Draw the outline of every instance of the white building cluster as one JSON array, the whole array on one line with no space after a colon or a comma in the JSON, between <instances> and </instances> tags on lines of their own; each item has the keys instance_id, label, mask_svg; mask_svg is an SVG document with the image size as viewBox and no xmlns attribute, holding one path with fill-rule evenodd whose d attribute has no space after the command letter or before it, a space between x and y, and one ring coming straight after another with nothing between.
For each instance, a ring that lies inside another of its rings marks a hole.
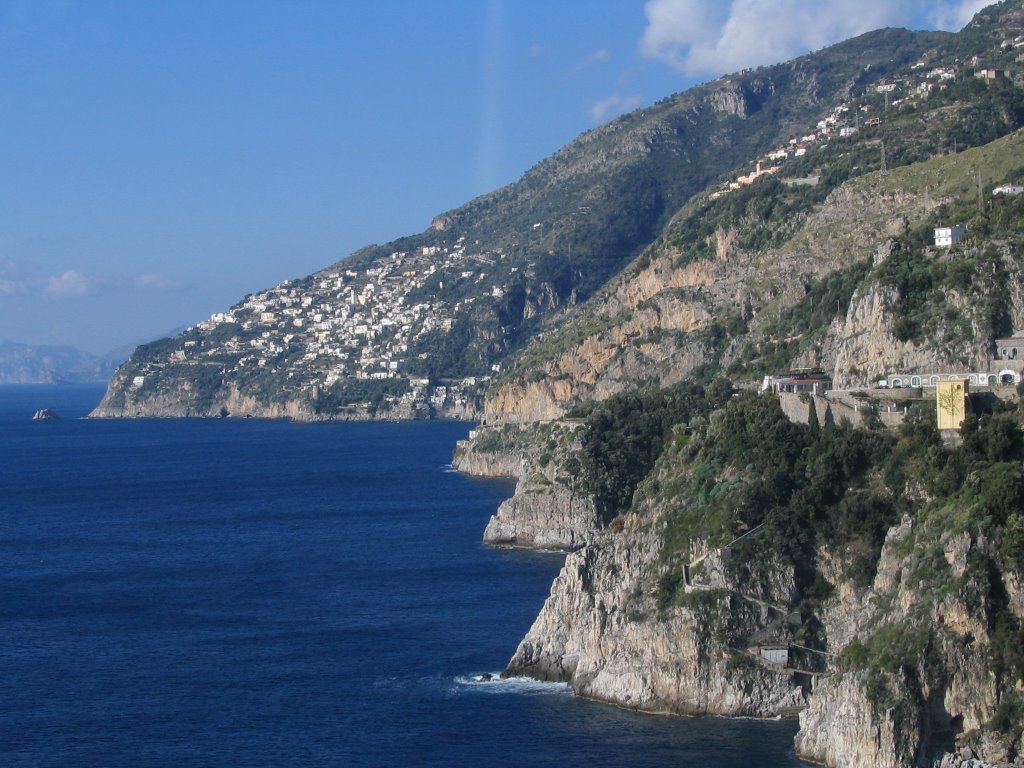
<instances>
[{"instance_id":1,"label":"white building cluster","mask_svg":"<svg viewBox=\"0 0 1024 768\"><path fill-rule=\"evenodd\" d=\"M710 195L713 200L750 184L767 175L777 175L783 168L786 161L807 155L810 151L835 138L849 138L857 136L862 130L880 126L883 119L880 113L924 100L933 90L945 88L958 74L957 68L945 66L930 67L925 61L914 64L912 76L884 80L871 87L859 102L846 102L835 107L810 130L805 133L790 137L786 143L768 152L757 160L753 171L726 182ZM975 76L990 80L1000 79L1005 75L1001 70L979 69L980 62L971 60L970 65L976 69ZM782 179L783 183L800 184L817 183L817 176L804 179ZM882 95L885 99L884 109L879 99ZM1017 45L1008 42L1003 45Z\"/></svg>"},{"instance_id":2,"label":"white building cluster","mask_svg":"<svg viewBox=\"0 0 1024 768\"><path fill-rule=\"evenodd\" d=\"M435 297L409 300L437 272L482 280L486 275L481 269L493 259L468 253L464 237L451 246L426 246L411 252L395 252L364 267L349 268L342 264L303 281L286 281L271 289L253 294L227 312L217 312L185 334L186 341L166 359L168 363L188 363L235 358L226 374L236 374L257 369L283 372L295 389L312 393L328 389L343 379L372 380L402 379L408 384L406 393L391 399L418 407L463 406L476 389L487 382L474 378L437 385L427 379L407 374L411 348L428 333L450 331L459 312L473 302L472 298L450 304Z\"/></svg>"}]
</instances>

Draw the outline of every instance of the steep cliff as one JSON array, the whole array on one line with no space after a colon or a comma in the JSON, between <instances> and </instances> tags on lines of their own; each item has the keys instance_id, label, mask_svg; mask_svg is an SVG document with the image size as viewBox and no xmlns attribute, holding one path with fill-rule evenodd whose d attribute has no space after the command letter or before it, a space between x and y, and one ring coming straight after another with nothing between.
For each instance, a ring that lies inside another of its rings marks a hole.
<instances>
[{"instance_id":1,"label":"steep cliff","mask_svg":"<svg viewBox=\"0 0 1024 768\"><path fill-rule=\"evenodd\" d=\"M509 476L518 479L514 494L501 504L486 526L483 540L492 545L558 550L576 550L588 543L606 522L596 507L593 495L580 485L577 478L580 422L560 421L518 425L507 424L496 427L481 427L475 431L472 439L457 446L452 464L460 471L477 476Z\"/></svg>"},{"instance_id":2,"label":"steep cliff","mask_svg":"<svg viewBox=\"0 0 1024 768\"><path fill-rule=\"evenodd\" d=\"M1018 131L989 145L885 172L876 172L845 182L814 204L812 191L791 192L767 181L746 192L745 209L788 197L805 209L779 246L758 251L741 247L745 238L765 225L757 219L730 219L724 199L701 199L683 209L659 241L588 305L580 317L538 339L486 398L485 414L489 424L558 418L579 403L602 399L634 387L639 380L666 387L695 374L706 376L716 370L754 381L792 365L830 370L838 386L869 386L891 374L985 370L990 364L993 338L1023 326L1022 263L1014 226L994 227L970 205L977 195L977 175L998 181L1011 174L1024 147L1024 133ZM979 236L951 251L931 246L932 229L946 222L965 205L975 220ZM706 243L676 244L677 233L706 225L707 220L722 220ZM1006 207L1006 201L995 197L994 205Z\"/></svg>"},{"instance_id":3,"label":"steep cliff","mask_svg":"<svg viewBox=\"0 0 1024 768\"><path fill-rule=\"evenodd\" d=\"M832 652L841 654L836 674L823 681L803 713L796 748L804 756L833 766L896 766L920 764L936 753L958 754L964 749L989 764L1008 764L1024 753L1020 739L1020 666L1006 665L1006 627L1011 623L1018 632L1023 614L1006 599L1019 577L999 564L996 546L985 536L964 529L964 521L946 520L942 512L915 522L910 516L889 531L872 586L865 592L848 588L824 614L827 634L836 638ZM1008 642L1020 643L1020 634Z\"/></svg>"},{"instance_id":4,"label":"steep cliff","mask_svg":"<svg viewBox=\"0 0 1024 768\"><path fill-rule=\"evenodd\" d=\"M659 557L662 524L653 505L641 508L584 550L570 555L555 582L543 609L509 663L505 673L568 682L578 694L645 711L768 717L792 713L806 701L802 680L787 670L759 663L743 649L729 646L734 636L770 622L771 608L718 591L698 592L685 605L659 606L656 588L666 569ZM729 628L723 631L727 613Z\"/></svg>"},{"instance_id":5,"label":"steep cliff","mask_svg":"<svg viewBox=\"0 0 1024 768\"><path fill-rule=\"evenodd\" d=\"M542 482L534 486L528 478L519 482L514 495L501 504L486 526L483 536L485 543L501 546L520 546L538 549L575 550L585 545L602 526L603 522L590 496L559 483Z\"/></svg>"},{"instance_id":6,"label":"steep cliff","mask_svg":"<svg viewBox=\"0 0 1024 768\"><path fill-rule=\"evenodd\" d=\"M631 507L568 559L538 617L504 672L566 682L579 694L644 711L759 716L800 714L799 754L831 766L901 766L961 763L968 754L989 765L1006 765L1024 756L1024 653L1021 648L1024 529L1019 510L1024 506L1024 439L1016 411L1003 407L964 428L962 447L943 449L926 413L913 417L898 435L847 428L820 429L792 424L771 395L742 395L714 413L709 423L673 432L654 469L636 490Z\"/></svg>"}]
</instances>

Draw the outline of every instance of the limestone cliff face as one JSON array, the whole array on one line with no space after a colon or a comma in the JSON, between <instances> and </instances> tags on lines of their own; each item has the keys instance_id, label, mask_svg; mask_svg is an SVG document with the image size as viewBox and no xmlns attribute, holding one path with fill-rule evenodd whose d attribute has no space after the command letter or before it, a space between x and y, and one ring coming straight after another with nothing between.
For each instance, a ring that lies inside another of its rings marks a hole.
<instances>
[{"instance_id":1,"label":"limestone cliff face","mask_svg":"<svg viewBox=\"0 0 1024 768\"><path fill-rule=\"evenodd\" d=\"M985 333L980 327L968 338L958 338L948 346L938 348L933 344L923 346L910 341L901 341L892 334L895 321L893 309L899 299L895 288L875 285L870 290L855 295L836 344L834 371L834 380L837 387L867 386L893 372L903 373L960 372L986 370L989 362L984 346L973 342L975 338L983 337ZM963 311L968 303L963 296L949 295L947 300L952 308Z\"/></svg>"},{"instance_id":2,"label":"limestone cliff face","mask_svg":"<svg viewBox=\"0 0 1024 768\"><path fill-rule=\"evenodd\" d=\"M480 477L496 477L517 478L522 475L523 457L515 452L513 445L496 446L489 450L480 450L478 442L472 438L456 444L452 465L455 469L468 475ZM477 430L477 435L485 430Z\"/></svg>"},{"instance_id":3,"label":"limestone cliff face","mask_svg":"<svg viewBox=\"0 0 1024 768\"><path fill-rule=\"evenodd\" d=\"M555 380L543 380L525 383L519 382L506 386L487 399L484 408L484 420L487 424L536 422L560 418L564 411L564 404L573 401L576 388L575 383L567 379Z\"/></svg>"},{"instance_id":4,"label":"limestone cliff face","mask_svg":"<svg viewBox=\"0 0 1024 768\"><path fill-rule=\"evenodd\" d=\"M913 750L909 745L915 740L916 723L911 724L897 718L893 711L886 711L879 720L872 716L872 705L865 693L867 675L849 675L835 681L827 680L819 686L811 700L811 705L800 717L801 727L797 737L797 753L805 759L830 766L842 766L846 768L904 768L915 764Z\"/></svg>"},{"instance_id":5,"label":"limestone cliff face","mask_svg":"<svg viewBox=\"0 0 1024 768\"><path fill-rule=\"evenodd\" d=\"M607 327L589 334L544 365L542 375L509 380L490 395L485 402L486 423L517 423L561 418L573 405L586 400L602 400L635 386L635 382L654 373L652 363L658 361L657 377L666 385L682 380L688 373L709 360L709 351L704 340L695 335L712 321L711 309L698 292L723 277L726 271L721 261L702 260L677 269L673 265L675 252L654 259L631 279L620 283L604 298L601 313L614 319Z\"/></svg>"},{"instance_id":6,"label":"limestone cliff face","mask_svg":"<svg viewBox=\"0 0 1024 768\"><path fill-rule=\"evenodd\" d=\"M592 312L603 320L601 329L584 335L527 376L512 377L490 395L484 407L488 423L513 422L557 418L579 401L604 399L634 386L637 380L654 380L664 387L680 381L696 368L714 362L717 356L706 334L715 321L734 316L750 324L747 340L757 340L770 320L805 297L808 282L870 258L895 234L905 230L908 213L921 201L900 189L877 189L860 180L835 189L784 246L761 253L747 253L738 248L738 231L721 226L710 241L712 257L690 260L674 246L654 246L637 266L611 285L592 305ZM866 336L863 326L891 327L890 294L864 296L853 312L849 329L837 329L827 344L815 350L808 364L834 367L836 356L848 348L847 357L863 354L856 341L880 348L885 340L879 336ZM742 345L736 342L720 359L723 364L739 354ZM685 211L672 226L685 227ZM923 350L920 357L934 359L933 350Z\"/></svg>"},{"instance_id":7,"label":"limestone cliff face","mask_svg":"<svg viewBox=\"0 0 1024 768\"><path fill-rule=\"evenodd\" d=\"M504 674L568 682L578 694L643 711L768 717L790 712L804 703L804 692L793 674L763 666L724 646L712 631L713 620L698 607L675 607L659 612L649 588L658 579L660 540L657 521L629 515L621 530L603 533L591 544L567 559L538 618L516 651ZM748 612L761 612L764 608L722 597L721 609L734 612L741 622Z\"/></svg>"},{"instance_id":8,"label":"limestone cliff face","mask_svg":"<svg viewBox=\"0 0 1024 768\"><path fill-rule=\"evenodd\" d=\"M591 497L559 484L549 484L533 488L526 477L518 485L515 494L500 505L495 515L490 518L483 535L485 543L500 546L518 546L536 549L563 550L575 550L585 545L603 525Z\"/></svg>"},{"instance_id":9,"label":"limestone cliff face","mask_svg":"<svg viewBox=\"0 0 1024 768\"><path fill-rule=\"evenodd\" d=\"M515 493L501 504L486 526L483 539L488 544L551 550L576 550L589 542L606 524L597 510L592 497L580 488L568 466L578 448L577 422L549 422L541 424L489 426L477 429L472 439L457 446L453 465L461 471L478 476L505 476L518 478Z\"/></svg>"},{"instance_id":10,"label":"limestone cliff face","mask_svg":"<svg viewBox=\"0 0 1024 768\"><path fill-rule=\"evenodd\" d=\"M845 584L824 619L832 653L839 655L853 640L864 643L888 623L901 621L923 606L930 606L922 621L937 629L937 641L927 651L928 657L912 659L895 670L879 667L858 671L839 669L816 686L807 709L801 713L796 746L800 756L829 765L859 768L890 768L929 764L933 757L960 753L962 735L969 736L971 754L988 764L1008 764L1020 747L982 732L999 703L998 688L988 656L991 642L985 611L986 593L979 600L977 576L971 574L972 563L989 554L991 543L965 532L942 536L941 549L954 588L937 589L935 585L915 577L915 556L934 533L907 518L889 532L872 587L864 594ZM1004 585L1016 579L1010 574L1001 574ZM944 764L961 764L947 757Z\"/></svg>"},{"instance_id":11,"label":"limestone cliff face","mask_svg":"<svg viewBox=\"0 0 1024 768\"><path fill-rule=\"evenodd\" d=\"M899 292L896 287L872 281L856 291L844 319L831 325L819 351L819 359L823 362L835 361L832 366L835 385L841 387L867 386L892 373L919 373L987 371L990 364L989 331L986 304L979 305L977 299L956 291L946 291L944 300L950 315L958 320L957 326L945 321L927 329L925 338L917 341L902 341L894 335L898 317ZM1019 271L1010 253L1004 251L1000 282L1009 287L1007 311L1014 318L1024 318L1024 298L1018 289ZM886 259L894 244L890 241L879 248L875 256L876 265ZM1001 286L994 283L985 293L998 291ZM932 257L938 259L940 255L933 252Z\"/></svg>"},{"instance_id":12,"label":"limestone cliff face","mask_svg":"<svg viewBox=\"0 0 1024 768\"><path fill-rule=\"evenodd\" d=\"M894 322L893 310L898 300L898 293L895 288L875 286L873 290L855 294L836 343L834 374L838 379L836 386L841 387L851 384L861 385L878 379L893 371L913 371L930 360L923 350L919 355L916 346L909 342L901 343L891 334Z\"/></svg>"}]
</instances>

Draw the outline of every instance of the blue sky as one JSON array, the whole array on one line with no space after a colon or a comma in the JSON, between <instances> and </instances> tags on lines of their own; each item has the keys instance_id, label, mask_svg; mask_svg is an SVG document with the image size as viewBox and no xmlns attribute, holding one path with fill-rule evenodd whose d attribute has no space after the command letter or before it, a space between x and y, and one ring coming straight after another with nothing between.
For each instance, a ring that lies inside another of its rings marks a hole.
<instances>
[{"instance_id":1,"label":"blue sky","mask_svg":"<svg viewBox=\"0 0 1024 768\"><path fill-rule=\"evenodd\" d=\"M381 0L371 3L313 0L0 0L0 338L32 344L69 344L98 353L197 322L254 291L326 266L363 245L422 231L434 216L514 179L580 133L615 116L730 71L787 59L882 25L957 30L986 2L979 0L593 0Z\"/></svg>"}]
</instances>

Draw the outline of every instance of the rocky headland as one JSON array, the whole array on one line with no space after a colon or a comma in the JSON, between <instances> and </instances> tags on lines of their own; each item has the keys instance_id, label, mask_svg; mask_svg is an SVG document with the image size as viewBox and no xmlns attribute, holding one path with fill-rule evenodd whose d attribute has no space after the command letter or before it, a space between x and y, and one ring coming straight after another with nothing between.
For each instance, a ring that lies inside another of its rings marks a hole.
<instances>
[{"instance_id":1,"label":"rocky headland","mask_svg":"<svg viewBox=\"0 0 1024 768\"><path fill-rule=\"evenodd\" d=\"M477 476L501 476L515 478L517 482L514 495L501 504L486 526L483 540L491 545L569 551L585 546L605 524L591 495L577 483L568 468L574 455L579 452L578 431L583 423L568 421L557 421L478 428L471 439L462 443L456 448L453 466L460 471Z\"/></svg>"},{"instance_id":2,"label":"rocky headland","mask_svg":"<svg viewBox=\"0 0 1024 768\"><path fill-rule=\"evenodd\" d=\"M1024 604L1018 560L1002 545L973 525L970 496L924 501L928 493L911 477L897 479L922 497L880 534L877 560L871 560L869 536L825 527L806 546L810 563L793 556L790 545L765 528L807 524L767 516L756 527L707 525L716 508L741 504L772 461L749 464L740 451L723 461L719 442L739 423L751 423L749 448L756 451L760 436L781 430L784 423L807 434L806 417L795 426L770 395L744 395L690 435L678 433L636 492L631 507L608 523L578 515L578 535L539 615L510 660L504 674L568 683L577 694L650 713L799 718L798 754L829 766L1019 766L1024 747L1014 706L1024 682L1018 651ZM493 543L547 547L553 530L562 530L572 506L564 486L530 496L521 477L517 493L488 524L488 538L507 527L512 535L492 538ZM848 488L834 515L869 492L867 486L880 480L871 464L858 475L835 479ZM906 434L897 442L883 434L876 439L896 456L912 447ZM805 438L804 446L819 440L860 441L852 427L831 427L844 437ZM700 497L709 470L715 472L720 499ZM522 425L504 432L523 436Z\"/></svg>"},{"instance_id":3,"label":"rocky headland","mask_svg":"<svg viewBox=\"0 0 1024 768\"><path fill-rule=\"evenodd\" d=\"M717 231L701 258L689 259L665 235L565 327L539 340L490 392L484 406L488 425L458 451L465 458L489 446L518 480L517 492L490 521L484 538L495 543L546 547L559 536L571 551L534 624L513 654L504 674L567 682L577 694L646 712L799 718L796 752L807 760L838 767L1011 766L1024 764L1024 600L1021 589L1024 542L1021 420L1013 393L982 393L960 436L937 435L934 403L910 392L891 413L880 413L861 389L895 373L990 371L992 339L1004 328L1024 327L1019 240L1010 230L994 230L956 252L942 251L923 238L944 211L962 203L980 167L997 177L1019 152L1024 135L1017 133L985 147L841 184L810 209L781 245L758 252L742 247L743 229ZM594 453L594 433L605 430L627 447L633 439L621 424L651 418L649 401L632 402L637 383L671 389L709 369L747 378L747 389L709 412L691 413L662 434L661 454L632 486L627 501L609 510L599 475L621 473L620 457ZM748 372L783 348L792 364L824 370L846 393L753 395ZM683 211L672 227L696 226L698 210ZM923 289L906 275L943 276ZM572 440L552 440L550 433L569 424ZM584 499L601 515L581 514Z\"/></svg>"}]
</instances>

